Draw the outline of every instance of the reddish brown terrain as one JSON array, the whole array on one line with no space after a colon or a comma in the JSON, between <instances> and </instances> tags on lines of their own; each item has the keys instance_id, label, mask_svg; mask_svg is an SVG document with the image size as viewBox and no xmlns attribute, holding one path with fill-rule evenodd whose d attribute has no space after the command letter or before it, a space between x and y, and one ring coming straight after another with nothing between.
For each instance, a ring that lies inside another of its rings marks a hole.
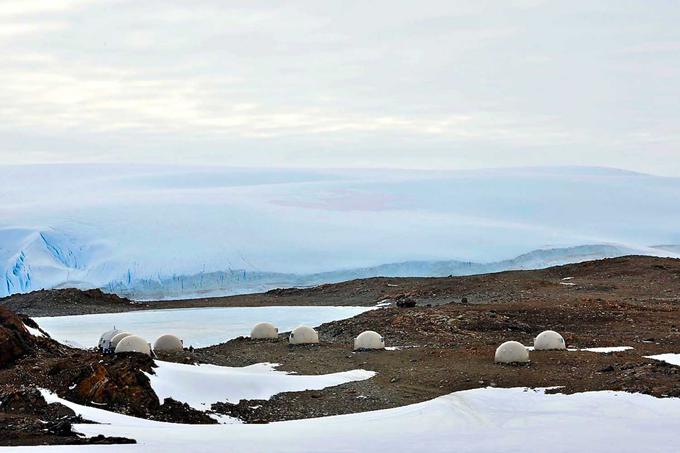
<instances>
[{"instance_id":1,"label":"reddish brown terrain","mask_svg":"<svg viewBox=\"0 0 680 453\"><path fill-rule=\"evenodd\" d=\"M160 402L151 388L148 378L144 373L151 373L154 365L150 357L134 353L117 356L106 356L94 351L85 351L73 349L55 342L42 331L42 336L33 335L26 326L39 329L33 320L0 306L0 445L78 444L87 443L129 443L131 439L103 438L83 439L71 430L71 424L84 422L73 411L60 404L47 404L38 389L47 389L76 403L91 405L145 418L184 423L215 423L208 416L170 399Z\"/></svg>"},{"instance_id":2,"label":"reddish brown terrain","mask_svg":"<svg viewBox=\"0 0 680 453\"><path fill-rule=\"evenodd\" d=\"M649 359L647 355L680 351L680 260L640 257L626 257L533 271L520 271L465 277L435 278L376 278L306 289L273 290L265 294L187 301L161 302L134 305L134 309L251 305L374 305L378 302L390 303L390 307L373 310L350 319L320 325L320 346L289 346L284 335L274 341L257 341L243 338L165 359L239 366L265 361L279 363L282 370L316 374L362 368L377 371L375 378L321 390L280 394L268 401L242 401L238 404L214 404L213 411L240 417L247 422L263 422L371 410L414 403L459 390L488 386L509 387L556 387L560 393L607 389L646 393L659 397L680 396L680 367ZM93 401L113 410L149 418L187 422L209 422L204 415L167 399L162 405L153 395L143 372L152 372L152 360L135 354L114 357L70 349L46 339L26 336L11 315L5 314L0 334L0 398L26 399L34 396L11 397L17 392L29 392L36 387L48 388L69 399L86 405ZM531 352L531 363L519 367L493 364L494 349L505 340L517 340L531 346L534 337L546 328L561 332L570 347L631 346L632 350L607 354L582 351ZM0 300L14 309L35 310L39 302L61 314L64 310L62 290L37 293ZM352 339L363 330L378 330L397 351L352 352ZM13 443L55 442L59 435L34 432L28 441L17 433L31 432L30 428L16 428ZM15 426L25 427L37 418L22 406L13 412L1 404L0 417L25 420ZM106 304L99 299L78 305L83 312L106 309ZM39 414L40 419L58 420L59 409L48 408ZM116 311L126 302L110 301ZM71 289L73 297L85 297ZM21 332L18 341L11 331ZM21 300L31 296L30 304Z\"/></svg>"}]
</instances>

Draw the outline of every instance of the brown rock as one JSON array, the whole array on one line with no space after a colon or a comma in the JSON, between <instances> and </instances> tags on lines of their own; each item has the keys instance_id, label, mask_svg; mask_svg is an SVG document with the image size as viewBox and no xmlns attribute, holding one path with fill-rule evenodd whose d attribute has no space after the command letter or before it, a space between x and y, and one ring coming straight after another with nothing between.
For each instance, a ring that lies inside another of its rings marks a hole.
<instances>
[{"instance_id":1,"label":"brown rock","mask_svg":"<svg viewBox=\"0 0 680 453\"><path fill-rule=\"evenodd\" d=\"M30 348L30 334L22 322L21 318L6 308L0 306L0 368L4 368L11 364L18 358L25 354Z\"/></svg>"}]
</instances>

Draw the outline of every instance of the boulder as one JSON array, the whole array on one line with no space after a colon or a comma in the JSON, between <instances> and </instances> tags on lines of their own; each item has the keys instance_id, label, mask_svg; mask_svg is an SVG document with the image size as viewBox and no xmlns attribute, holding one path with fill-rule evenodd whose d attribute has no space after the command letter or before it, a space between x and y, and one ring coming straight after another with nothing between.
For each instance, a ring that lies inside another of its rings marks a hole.
<instances>
[{"instance_id":1,"label":"boulder","mask_svg":"<svg viewBox=\"0 0 680 453\"><path fill-rule=\"evenodd\" d=\"M26 328L21 318L10 310L4 307L0 307L0 368L8 367L18 358L28 352L31 347L32 340L32 336Z\"/></svg>"}]
</instances>

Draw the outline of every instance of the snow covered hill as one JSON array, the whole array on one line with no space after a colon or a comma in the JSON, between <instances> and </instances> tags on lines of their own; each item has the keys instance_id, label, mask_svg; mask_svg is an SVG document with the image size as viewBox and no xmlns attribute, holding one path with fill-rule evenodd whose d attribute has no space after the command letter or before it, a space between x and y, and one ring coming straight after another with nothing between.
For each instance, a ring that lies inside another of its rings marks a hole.
<instances>
[{"instance_id":1,"label":"snow covered hill","mask_svg":"<svg viewBox=\"0 0 680 453\"><path fill-rule=\"evenodd\" d=\"M509 269L526 269L630 253L677 256L679 248L675 245L647 247L651 244L680 244L680 207L680 180L599 168L543 168L448 172L385 170L280 170L201 167L90 165L0 166L0 295L58 286L99 287L140 298L173 297L258 291L281 286L302 286L377 275L403 276L458 275Z\"/></svg>"}]
</instances>

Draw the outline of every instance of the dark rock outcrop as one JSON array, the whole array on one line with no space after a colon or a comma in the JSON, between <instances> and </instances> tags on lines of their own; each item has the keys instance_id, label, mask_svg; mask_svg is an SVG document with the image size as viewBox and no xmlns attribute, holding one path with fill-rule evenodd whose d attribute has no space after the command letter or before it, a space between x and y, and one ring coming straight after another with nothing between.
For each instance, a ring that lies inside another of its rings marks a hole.
<instances>
[{"instance_id":1,"label":"dark rock outcrop","mask_svg":"<svg viewBox=\"0 0 680 453\"><path fill-rule=\"evenodd\" d=\"M0 306L0 368L8 367L18 358L25 354L31 347L32 342L29 338L31 335L26 328L21 318L6 308Z\"/></svg>"},{"instance_id":2,"label":"dark rock outcrop","mask_svg":"<svg viewBox=\"0 0 680 453\"><path fill-rule=\"evenodd\" d=\"M51 316L72 315L87 313L112 312L128 311L137 308L146 307L144 303L136 303L128 299L120 297L114 294L105 293L99 289L81 290L71 288L61 289L41 290L20 294L16 294L0 299L0 305L20 314L31 316L43 316L47 314Z\"/></svg>"},{"instance_id":3,"label":"dark rock outcrop","mask_svg":"<svg viewBox=\"0 0 680 453\"><path fill-rule=\"evenodd\" d=\"M91 438L85 438L80 434L73 431L73 424L86 422L67 407L58 403L48 404L38 390L34 388L22 388L0 395L0 424L2 428L2 436L0 436L0 445L6 446L19 445L37 445L47 443L57 445L92 444L107 444L136 443L133 439L118 437L106 437L102 435Z\"/></svg>"}]
</instances>

